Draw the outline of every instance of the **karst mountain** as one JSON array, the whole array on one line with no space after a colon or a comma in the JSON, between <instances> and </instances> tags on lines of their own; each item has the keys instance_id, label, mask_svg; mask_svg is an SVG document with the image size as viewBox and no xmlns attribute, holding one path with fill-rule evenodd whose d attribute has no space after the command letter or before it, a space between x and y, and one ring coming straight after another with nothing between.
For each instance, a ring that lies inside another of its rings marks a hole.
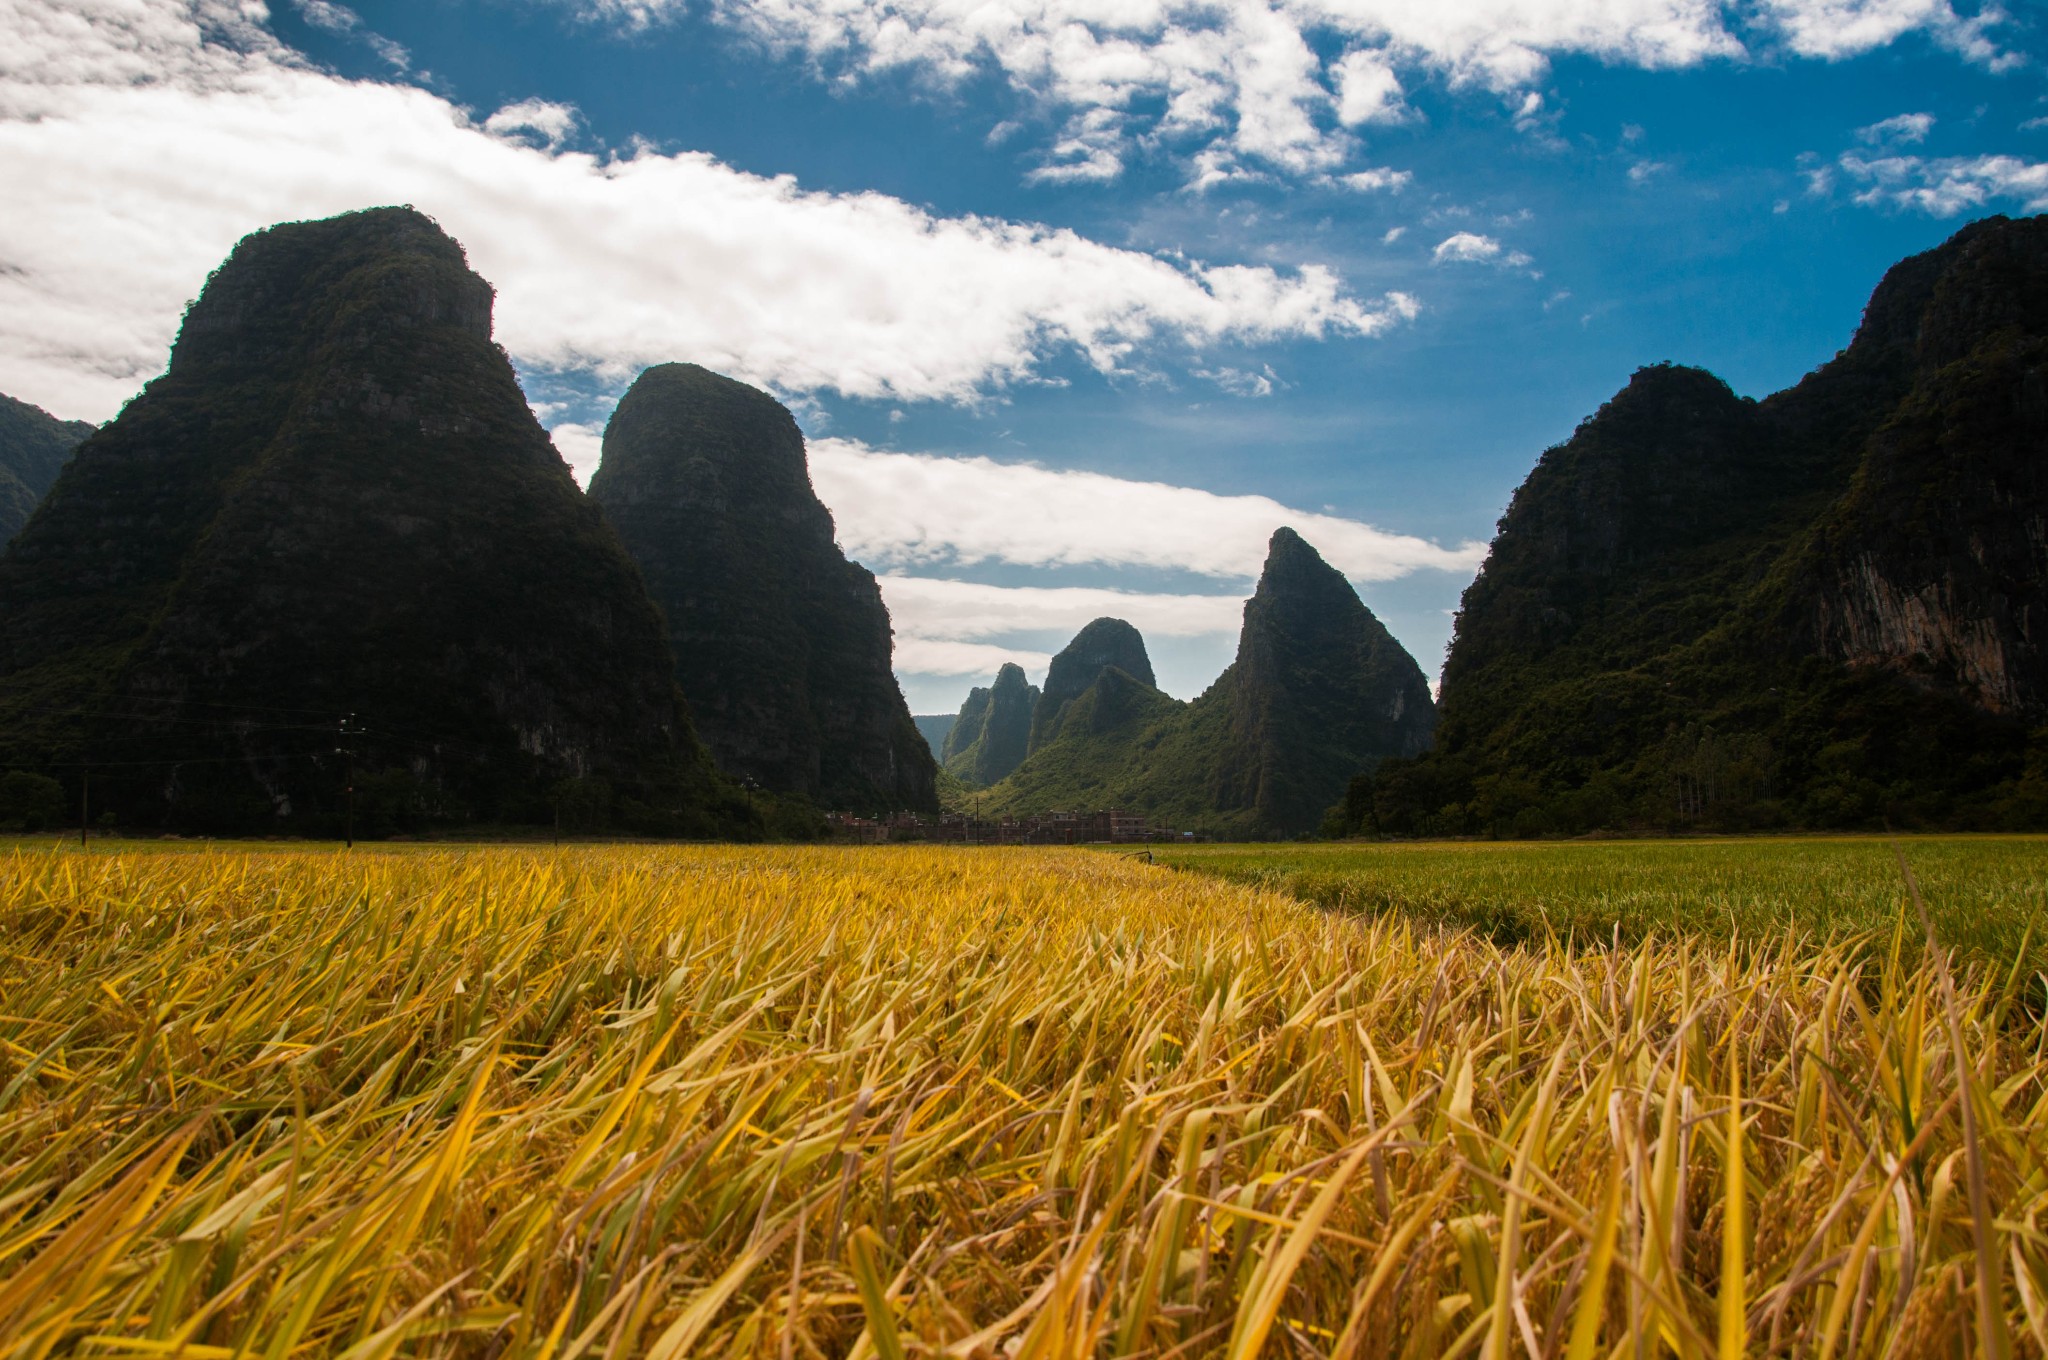
<instances>
[{"instance_id":1,"label":"karst mountain","mask_svg":"<svg viewBox=\"0 0 2048 1360\"><path fill-rule=\"evenodd\" d=\"M27 521L77 446L93 433L97 427L82 421L63 421L36 406L0 394L0 546L11 539Z\"/></svg>"},{"instance_id":2,"label":"karst mountain","mask_svg":"<svg viewBox=\"0 0 2048 1360\"><path fill-rule=\"evenodd\" d=\"M1886 273L1849 347L1792 388L1760 401L1739 397L1708 371L1665 364L1641 370L1566 443L1546 452L1510 504L1483 568L1464 596L1444 672L1439 750L1420 762L1388 766L1353 792L1346 814L1354 830L1544 834L1614 826L2033 826L2048 813L2048 631L2048 218L1983 220Z\"/></svg>"},{"instance_id":3,"label":"karst mountain","mask_svg":"<svg viewBox=\"0 0 2048 1360\"><path fill-rule=\"evenodd\" d=\"M81 445L0 562L0 763L91 776L94 799L125 822L240 832L341 830L352 785L357 818L388 830L418 824L551 822L567 807L576 821L677 835L744 831L747 802L713 771L678 698L666 632L630 557L539 427L492 332L493 291L431 219L391 207L273 228L243 239L187 312L166 372Z\"/></svg>"},{"instance_id":4,"label":"karst mountain","mask_svg":"<svg viewBox=\"0 0 2048 1360\"><path fill-rule=\"evenodd\" d=\"M1118 808L1140 812L1176 829L1261 837L1311 832L1360 766L1428 749L1436 719L1422 670L1361 601L1347 580L1290 528L1275 532L1254 596L1247 602L1235 660L1203 695L1186 704L1157 689L1142 640L1131 624L1110 618L1093 622L1052 662L1027 758L977 800L977 806L1008 812Z\"/></svg>"},{"instance_id":5,"label":"karst mountain","mask_svg":"<svg viewBox=\"0 0 2048 1360\"><path fill-rule=\"evenodd\" d=\"M810 484L804 440L791 413L767 393L693 364L671 363L649 369L629 388L610 420L590 492L619 533L668 623L674 670L699 733L724 772L776 792L801 795L824 807L865 812L937 809L935 762L893 675L891 623L873 573L846 558L834 541L834 522Z\"/></svg>"}]
</instances>

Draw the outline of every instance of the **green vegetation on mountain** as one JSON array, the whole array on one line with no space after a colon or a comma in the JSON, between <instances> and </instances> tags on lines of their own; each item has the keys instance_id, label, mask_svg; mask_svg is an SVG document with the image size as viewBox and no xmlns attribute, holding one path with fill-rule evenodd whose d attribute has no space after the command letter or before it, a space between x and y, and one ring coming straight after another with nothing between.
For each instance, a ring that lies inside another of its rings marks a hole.
<instances>
[{"instance_id":1,"label":"green vegetation on mountain","mask_svg":"<svg viewBox=\"0 0 2048 1360\"><path fill-rule=\"evenodd\" d=\"M1238 836L1294 835L1311 830L1360 765L1425 750L1436 718L1425 679L1414 661L1362 603L1347 581L1289 528L1276 531L1256 592L1246 605L1236 660L1200 698L1186 704L1155 689L1137 630L1118 620L1097 620L1055 661L1040 708L1044 738L1023 763L984 797L989 811L1012 813L1115 807L1140 812L1172 828ZM1087 685L1048 713L1052 699L1079 674ZM1142 678L1110 658L1143 666Z\"/></svg>"},{"instance_id":2,"label":"green vegetation on mountain","mask_svg":"<svg viewBox=\"0 0 2048 1360\"><path fill-rule=\"evenodd\" d=\"M242 240L188 312L167 371L81 447L0 563L0 767L59 774L73 789L90 766L93 803L132 823L235 832L340 830L352 782L359 826L369 833L471 822L542 823L563 812L587 824L671 833L745 833L756 821L743 795L714 772L679 703L662 622L603 513L582 496L524 400L505 354L491 342L492 288L468 269L460 247L417 211L386 208L270 229Z\"/></svg>"},{"instance_id":3,"label":"green vegetation on mountain","mask_svg":"<svg viewBox=\"0 0 2048 1360\"><path fill-rule=\"evenodd\" d=\"M37 407L0 394L0 546L12 538L27 521L42 497L46 495L75 448L97 428L86 422L60 420Z\"/></svg>"},{"instance_id":4,"label":"green vegetation on mountain","mask_svg":"<svg viewBox=\"0 0 2048 1360\"><path fill-rule=\"evenodd\" d=\"M973 687L948 735L942 751L944 768L964 785L981 789L1004 779L1022 763L1030 747L1033 718L1041 697L1039 689L1029 684L1023 670L1012 662L1001 666L991 688Z\"/></svg>"},{"instance_id":5,"label":"green vegetation on mountain","mask_svg":"<svg viewBox=\"0 0 2048 1360\"><path fill-rule=\"evenodd\" d=\"M908 710L891 668L892 638L889 617L873 573L846 559L834 541L834 522L810 484L804 440L790 412L767 393L692 364L669 364L648 369L629 389L612 416L590 489L633 556L669 625L676 673L698 731L723 771L779 793L802 795L824 806L865 812L910 809L936 811L935 761Z\"/></svg>"},{"instance_id":6,"label":"green vegetation on mountain","mask_svg":"<svg viewBox=\"0 0 2048 1360\"><path fill-rule=\"evenodd\" d=\"M1942 826L1988 828L2048 822L2048 502L2048 397L2048 218L1983 221L1891 270L1875 292L1851 346L1793 388L1760 402L1738 398L1710 373L1667 365L1644 369L1566 443L1545 453L1504 514L1488 560L1465 595L1446 664L1437 750L1362 774L1331 819L1332 832L1545 834L1602 828Z\"/></svg>"},{"instance_id":7,"label":"green vegetation on mountain","mask_svg":"<svg viewBox=\"0 0 2048 1360\"><path fill-rule=\"evenodd\" d=\"M1146 688L1157 686L1155 676L1140 632L1125 620L1103 617L1089 622L1049 664L1046 681L1033 713L1029 747L1033 752L1055 738L1067 710L1105 671L1114 668Z\"/></svg>"}]
</instances>

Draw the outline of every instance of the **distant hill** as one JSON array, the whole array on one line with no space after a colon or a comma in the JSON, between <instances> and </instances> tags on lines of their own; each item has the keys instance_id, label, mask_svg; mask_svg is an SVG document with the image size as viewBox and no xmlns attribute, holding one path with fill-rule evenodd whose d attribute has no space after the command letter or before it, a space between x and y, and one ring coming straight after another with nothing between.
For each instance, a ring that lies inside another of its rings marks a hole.
<instances>
[{"instance_id":1,"label":"distant hill","mask_svg":"<svg viewBox=\"0 0 2048 1360\"><path fill-rule=\"evenodd\" d=\"M27 521L40 499L46 494L75 448L98 428L82 421L63 421L34 406L0 394L0 545L11 539Z\"/></svg>"},{"instance_id":2,"label":"distant hill","mask_svg":"<svg viewBox=\"0 0 2048 1360\"><path fill-rule=\"evenodd\" d=\"M1029 751L1033 719L1041 697L1038 688L1030 685L1023 670L1012 662L1001 666L991 687L971 689L941 750L945 770L969 788L985 787L1003 779L1019 766Z\"/></svg>"},{"instance_id":3,"label":"distant hill","mask_svg":"<svg viewBox=\"0 0 2048 1360\"><path fill-rule=\"evenodd\" d=\"M1116 807L1139 812L1179 829L1245 836L1295 835L1314 830L1360 764L1426 750L1436 720L1426 680L1416 663L1361 602L1346 580L1289 528L1275 532L1256 592L1247 603L1236 660L1200 698L1186 704L1158 690L1138 632L1121 620L1096 620L1052 663L1030 756L983 797L981 805L1000 813Z\"/></svg>"},{"instance_id":4,"label":"distant hill","mask_svg":"<svg viewBox=\"0 0 2048 1360\"><path fill-rule=\"evenodd\" d=\"M0 768L55 769L75 785L81 763L97 764L92 796L124 821L223 831L339 831L352 768L361 826L370 831L467 822L550 822L699 834L746 832L748 802L714 773L679 704L663 626L617 536L579 491L527 405L507 358L491 340L492 291L433 221L409 209L385 208L261 231L241 241L187 313L167 371L81 446L0 563Z\"/></svg>"},{"instance_id":5,"label":"distant hill","mask_svg":"<svg viewBox=\"0 0 2048 1360\"><path fill-rule=\"evenodd\" d=\"M934 757L908 710L891 667L890 619L872 572L846 559L834 542L834 522L810 484L804 440L790 412L765 392L691 364L663 364L645 371L622 398L605 433L602 462L589 487L638 564L669 625L677 675L699 733L723 771L776 792L803 795L825 807L858 811L937 810Z\"/></svg>"},{"instance_id":6,"label":"distant hill","mask_svg":"<svg viewBox=\"0 0 2048 1360\"><path fill-rule=\"evenodd\" d=\"M2048 218L1981 221L1886 273L1850 346L1796 386L1760 402L1737 397L1711 373L1667 364L1643 369L1566 443L1546 452L1507 508L1485 565L1465 594L1445 668L1438 749L1420 762L1385 765L1347 800L1350 826L1392 832L1576 832L1598 827L1957 826L2042 825L2048 808L2048 384Z\"/></svg>"},{"instance_id":7,"label":"distant hill","mask_svg":"<svg viewBox=\"0 0 2048 1360\"><path fill-rule=\"evenodd\" d=\"M957 720L957 714L940 714L936 715L913 715L913 721L930 748L935 760L941 756L948 736Z\"/></svg>"},{"instance_id":8,"label":"distant hill","mask_svg":"<svg viewBox=\"0 0 2048 1360\"><path fill-rule=\"evenodd\" d=\"M1033 751L1049 743L1057 734L1068 709L1106 670L1115 668L1148 689L1157 684L1140 632L1125 620L1104 617L1090 622L1050 663L1044 688L1034 707L1029 746Z\"/></svg>"}]
</instances>

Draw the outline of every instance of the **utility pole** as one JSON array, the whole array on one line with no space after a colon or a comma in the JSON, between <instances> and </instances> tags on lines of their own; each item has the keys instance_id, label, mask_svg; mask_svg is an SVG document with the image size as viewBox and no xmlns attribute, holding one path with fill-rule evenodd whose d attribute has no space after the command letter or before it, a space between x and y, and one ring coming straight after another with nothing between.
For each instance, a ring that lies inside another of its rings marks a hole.
<instances>
[{"instance_id":1,"label":"utility pole","mask_svg":"<svg viewBox=\"0 0 2048 1360\"><path fill-rule=\"evenodd\" d=\"M346 801L345 824L345 834L346 848L353 849L353 818L354 796L353 779L355 753L351 745L337 748L337 753L344 755L346 761L345 772L345 797ZM340 738L346 743L351 736L350 725L354 714L347 714L339 721Z\"/></svg>"}]
</instances>

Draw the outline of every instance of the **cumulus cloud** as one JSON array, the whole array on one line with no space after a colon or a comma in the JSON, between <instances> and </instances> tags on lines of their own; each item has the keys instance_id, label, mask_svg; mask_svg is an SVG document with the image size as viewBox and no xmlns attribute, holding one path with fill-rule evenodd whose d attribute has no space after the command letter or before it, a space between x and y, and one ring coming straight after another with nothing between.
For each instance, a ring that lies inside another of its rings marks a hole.
<instances>
[{"instance_id":1,"label":"cumulus cloud","mask_svg":"<svg viewBox=\"0 0 2048 1360\"><path fill-rule=\"evenodd\" d=\"M1375 0L878 0L712 0L717 18L841 80L905 69L943 85L991 71L1062 119L1061 145L1037 177L1107 178L1119 171L1129 149L1159 135L1260 162L1282 172L1321 173L1340 165L1353 148L1346 130L1398 119L1406 112L1403 71L1497 94L1532 92L1556 56L1577 55L1655 70L1739 57L1758 45L1830 61L1872 50L1919 31L1973 60L1996 64L2009 60L1993 40L2003 12L1991 5L1965 20L1944 0ZM636 28L684 13L689 0L554 0L596 20ZM1518 123L1536 136L1550 135L1541 104L1524 108ZM1116 145L1103 124L1076 131L1075 119L1096 112L1114 113ZM1191 158L1197 176L1218 183L1224 160Z\"/></svg>"},{"instance_id":2,"label":"cumulus cloud","mask_svg":"<svg viewBox=\"0 0 2048 1360\"><path fill-rule=\"evenodd\" d=\"M500 136L529 142L550 150L557 148L575 134L581 122L580 112L570 105L534 98L530 98L500 108L486 119L483 125L486 131Z\"/></svg>"},{"instance_id":3,"label":"cumulus cloud","mask_svg":"<svg viewBox=\"0 0 2048 1360\"><path fill-rule=\"evenodd\" d=\"M1385 54L1368 50L1356 50L1343 56L1334 67L1337 95L1337 119L1343 126L1352 127L1367 124L1400 121L1406 115L1405 94L1399 78Z\"/></svg>"},{"instance_id":4,"label":"cumulus cloud","mask_svg":"<svg viewBox=\"0 0 2048 1360\"><path fill-rule=\"evenodd\" d=\"M1273 530L1289 524L1354 582L1384 581L1422 570L1470 572L1483 560L1486 545L1476 542L1449 547L1338 516L1300 511L1263 496L1218 494L1193 488L978 458L880 451L854 441L823 438L809 443L812 482L834 514L841 544L852 555L877 570L994 564L1037 567L1155 568L1247 581L1259 574Z\"/></svg>"},{"instance_id":5,"label":"cumulus cloud","mask_svg":"<svg viewBox=\"0 0 2048 1360\"><path fill-rule=\"evenodd\" d=\"M1035 376L1050 356L1073 353L1102 371L1121 371L1156 348L1375 334L1414 313L1409 298L1358 299L1330 269L1209 265L1105 246L1070 231L976 216L940 217L885 194L808 192L790 178L747 175L704 155L639 149L613 158L533 144L569 127L573 111L532 100L497 112L498 127L411 85L340 79L308 66L254 19L261 7L219 0L0 0L0 180L14 189L0 198L0 388L69 416L104 418L161 366L183 307L239 236L268 224L405 201L439 218L498 291L498 338L527 369L591 372L618 383L649 363L684 357L789 394L828 390L859 397L962 401Z\"/></svg>"},{"instance_id":6,"label":"cumulus cloud","mask_svg":"<svg viewBox=\"0 0 2048 1360\"><path fill-rule=\"evenodd\" d=\"M1911 113L1893 116L1859 129L1857 134L1858 138L1868 144L1901 146L1918 144L1924 142L1936 120L1932 115L1925 113Z\"/></svg>"},{"instance_id":7,"label":"cumulus cloud","mask_svg":"<svg viewBox=\"0 0 2048 1360\"><path fill-rule=\"evenodd\" d=\"M2048 163L2031 162L2009 155L1937 158L1896 155L1866 159L1853 153L1841 156L1839 166L1851 180L1865 187L1853 195L1859 204L1921 211L1937 217L1949 217L1982 208L1998 200L2014 200L2031 212L2048 210Z\"/></svg>"}]
</instances>

